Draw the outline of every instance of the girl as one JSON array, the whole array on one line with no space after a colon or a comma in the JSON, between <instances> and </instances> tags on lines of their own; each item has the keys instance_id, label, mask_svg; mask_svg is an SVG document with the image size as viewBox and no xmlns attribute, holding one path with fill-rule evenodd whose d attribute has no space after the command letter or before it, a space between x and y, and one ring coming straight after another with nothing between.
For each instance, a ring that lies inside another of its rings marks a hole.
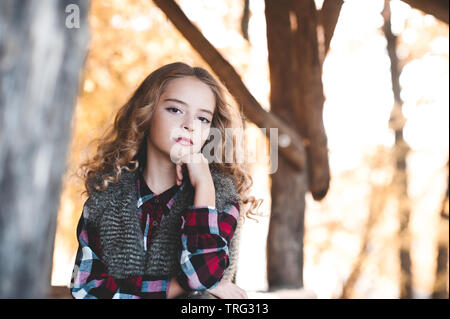
<instances>
[{"instance_id":1,"label":"girl","mask_svg":"<svg viewBox=\"0 0 450 319\"><path fill-rule=\"evenodd\" d=\"M224 90L207 70L178 62L163 66L150 74L137 89L129 100L118 112L112 125L105 136L99 139L96 155L81 166L87 199L77 228L78 247L70 290L74 298L246 298L246 292L232 283L236 270L239 227L243 219L242 206L248 204L247 216L260 204L254 198L245 196L253 182L240 163L223 163L219 154L236 153L237 147L227 149L224 143L218 151L214 163L209 163L201 152L211 141L212 128L225 135L225 128L242 128L243 122L241 114L224 101Z\"/></svg>"}]
</instances>

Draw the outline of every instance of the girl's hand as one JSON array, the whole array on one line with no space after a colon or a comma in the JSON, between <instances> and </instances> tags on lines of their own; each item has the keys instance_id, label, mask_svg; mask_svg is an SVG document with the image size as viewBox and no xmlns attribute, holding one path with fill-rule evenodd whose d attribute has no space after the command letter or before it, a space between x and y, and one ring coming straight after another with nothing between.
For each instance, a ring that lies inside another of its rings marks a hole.
<instances>
[{"instance_id":1,"label":"girl's hand","mask_svg":"<svg viewBox=\"0 0 450 319\"><path fill-rule=\"evenodd\" d=\"M176 279L176 277L172 277L174 278L171 278L169 286L168 294L167 298L170 299L172 299L178 297L178 296L186 293L186 292L180 285Z\"/></svg>"},{"instance_id":2,"label":"girl's hand","mask_svg":"<svg viewBox=\"0 0 450 319\"><path fill-rule=\"evenodd\" d=\"M195 190L194 206L215 206L215 189L208 162L202 153L197 153L193 154L188 154L180 158L176 165L177 185L181 185L183 177L182 165L186 165L191 183Z\"/></svg>"},{"instance_id":3,"label":"girl's hand","mask_svg":"<svg viewBox=\"0 0 450 319\"><path fill-rule=\"evenodd\" d=\"M186 164L192 186L196 189L200 188L204 188L214 186L211 174L209 168L208 160L204 156L202 153L191 153L183 156L179 159L176 165L177 185L181 185L183 178L182 166Z\"/></svg>"},{"instance_id":4,"label":"girl's hand","mask_svg":"<svg viewBox=\"0 0 450 319\"><path fill-rule=\"evenodd\" d=\"M211 289L206 290L215 296L220 299L248 299L248 297L245 291L236 285L229 281L220 281L218 285Z\"/></svg>"}]
</instances>

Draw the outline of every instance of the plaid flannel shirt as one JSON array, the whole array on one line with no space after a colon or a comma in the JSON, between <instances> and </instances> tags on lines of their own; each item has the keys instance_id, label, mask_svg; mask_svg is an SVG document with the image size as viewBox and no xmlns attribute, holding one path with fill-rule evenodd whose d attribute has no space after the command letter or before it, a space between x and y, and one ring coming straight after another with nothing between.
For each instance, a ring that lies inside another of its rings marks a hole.
<instances>
[{"instance_id":1,"label":"plaid flannel shirt","mask_svg":"<svg viewBox=\"0 0 450 319\"><path fill-rule=\"evenodd\" d=\"M187 291L210 289L217 285L229 263L228 254L228 246L234 234L239 214L239 204L235 203L225 212L219 214L216 208L211 206L189 206L182 217L182 234L181 238L182 248L180 264L182 270L176 278L180 285ZM117 279L109 276L105 266L99 257L101 253L101 248L98 230L85 220L84 211L77 226L77 235L79 246L77 251L71 285L71 293L74 298L94 299L101 298L131 299L150 298L167 298L170 283L172 278L162 278L158 280L151 280L145 275L137 276L124 279ZM174 186L160 194L155 194L147 187L141 170L136 184L138 195L137 203L139 218L144 237L144 249L148 247L158 226L173 204L176 197L183 186Z\"/></svg>"}]
</instances>

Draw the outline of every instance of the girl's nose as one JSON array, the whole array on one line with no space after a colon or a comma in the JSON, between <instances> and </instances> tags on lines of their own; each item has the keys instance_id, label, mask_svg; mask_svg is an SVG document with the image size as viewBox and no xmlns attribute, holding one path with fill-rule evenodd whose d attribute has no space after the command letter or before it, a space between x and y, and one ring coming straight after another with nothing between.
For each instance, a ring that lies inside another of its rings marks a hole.
<instances>
[{"instance_id":1,"label":"girl's nose","mask_svg":"<svg viewBox=\"0 0 450 319\"><path fill-rule=\"evenodd\" d=\"M189 131L193 131L194 127L193 126L193 121L185 121L187 122L183 123L183 127L187 130Z\"/></svg>"}]
</instances>

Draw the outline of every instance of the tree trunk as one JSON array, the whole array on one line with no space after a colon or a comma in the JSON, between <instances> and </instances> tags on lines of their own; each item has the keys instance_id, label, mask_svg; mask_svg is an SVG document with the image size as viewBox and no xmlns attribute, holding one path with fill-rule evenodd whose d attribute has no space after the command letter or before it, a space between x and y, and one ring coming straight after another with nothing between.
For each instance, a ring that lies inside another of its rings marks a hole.
<instances>
[{"instance_id":1,"label":"tree trunk","mask_svg":"<svg viewBox=\"0 0 450 319\"><path fill-rule=\"evenodd\" d=\"M297 173L283 158L279 160L278 170L272 175L272 185L271 190L272 204L267 246L267 266L269 290L303 287L303 249L305 198L306 191L310 190L315 200L322 199L327 192L330 180L327 149L327 140L323 126L322 113L324 99L321 77L321 60L319 56L317 33L317 14L313 0L303 1L265 1L271 89L270 98L272 112L297 130L307 147L307 163L306 170Z\"/></svg>"},{"instance_id":2,"label":"tree trunk","mask_svg":"<svg viewBox=\"0 0 450 319\"><path fill-rule=\"evenodd\" d=\"M308 189L307 170L300 172L294 170L284 159L280 158L278 164L278 169L272 176L271 194L272 204L270 222L267 243L267 270L269 290L274 290L286 288L299 288L303 286L303 241L304 225L305 195ZM291 28L289 13L290 9L290 0L273 1L265 0L265 10L267 29L268 51L271 88L270 97L271 111L292 126L298 128L298 124L294 115L296 106L293 93L295 88L291 61L294 61Z\"/></svg>"},{"instance_id":3,"label":"tree trunk","mask_svg":"<svg viewBox=\"0 0 450 319\"><path fill-rule=\"evenodd\" d=\"M397 37L392 33L391 26L391 21L390 0L385 0L385 5L383 10L384 24L383 29L387 42L387 50L391 63L391 72L392 88L394 96L394 105L390 119L390 127L394 130L395 136L394 152L395 168L393 184L398 204L399 227L398 236L400 243L399 253L400 263L400 298L412 299L412 280L411 259L410 255L411 243L409 227L410 213L410 207L408 194L407 190L408 186L407 165L406 159L409 151L409 147L403 137L403 128L405 123L405 119L402 112L402 107L403 103L400 96L401 89L399 79L401 71L396 51L396 47Z\"/></svg>"},{"instance_id":4,"label":"tree trunk","mask_svg":"<svg viewBox=\"0 0 450 319\"><path fill-rule=\"evenodd\" d=\"M447 176L447 189L446 193L442 202L442 208L441 208L439 225L438 250L435 279L432 296L433 299L448 299L448 282L449 278L448 271L448 260L449 238L449 209L448 211L449 203L449 180ZM449 166L449 162L447 162L447 173Z\"/></svg>"},{"instance_id":5,"label":"tree trunk","mask_svg":"<svg viewBox=\"0 0 450 319\"><path fill-rule=\"evenodd\" d=\"M87 19L89 1L79 0L61 1L5 0L0 2L0 120L0 240L0 279L0 298L45 298L50 281L52 254L62 177L66 166L66 159L73 109L78 90L80 69L85 61L89 37Z\"/></svg>"}]
</instances>

